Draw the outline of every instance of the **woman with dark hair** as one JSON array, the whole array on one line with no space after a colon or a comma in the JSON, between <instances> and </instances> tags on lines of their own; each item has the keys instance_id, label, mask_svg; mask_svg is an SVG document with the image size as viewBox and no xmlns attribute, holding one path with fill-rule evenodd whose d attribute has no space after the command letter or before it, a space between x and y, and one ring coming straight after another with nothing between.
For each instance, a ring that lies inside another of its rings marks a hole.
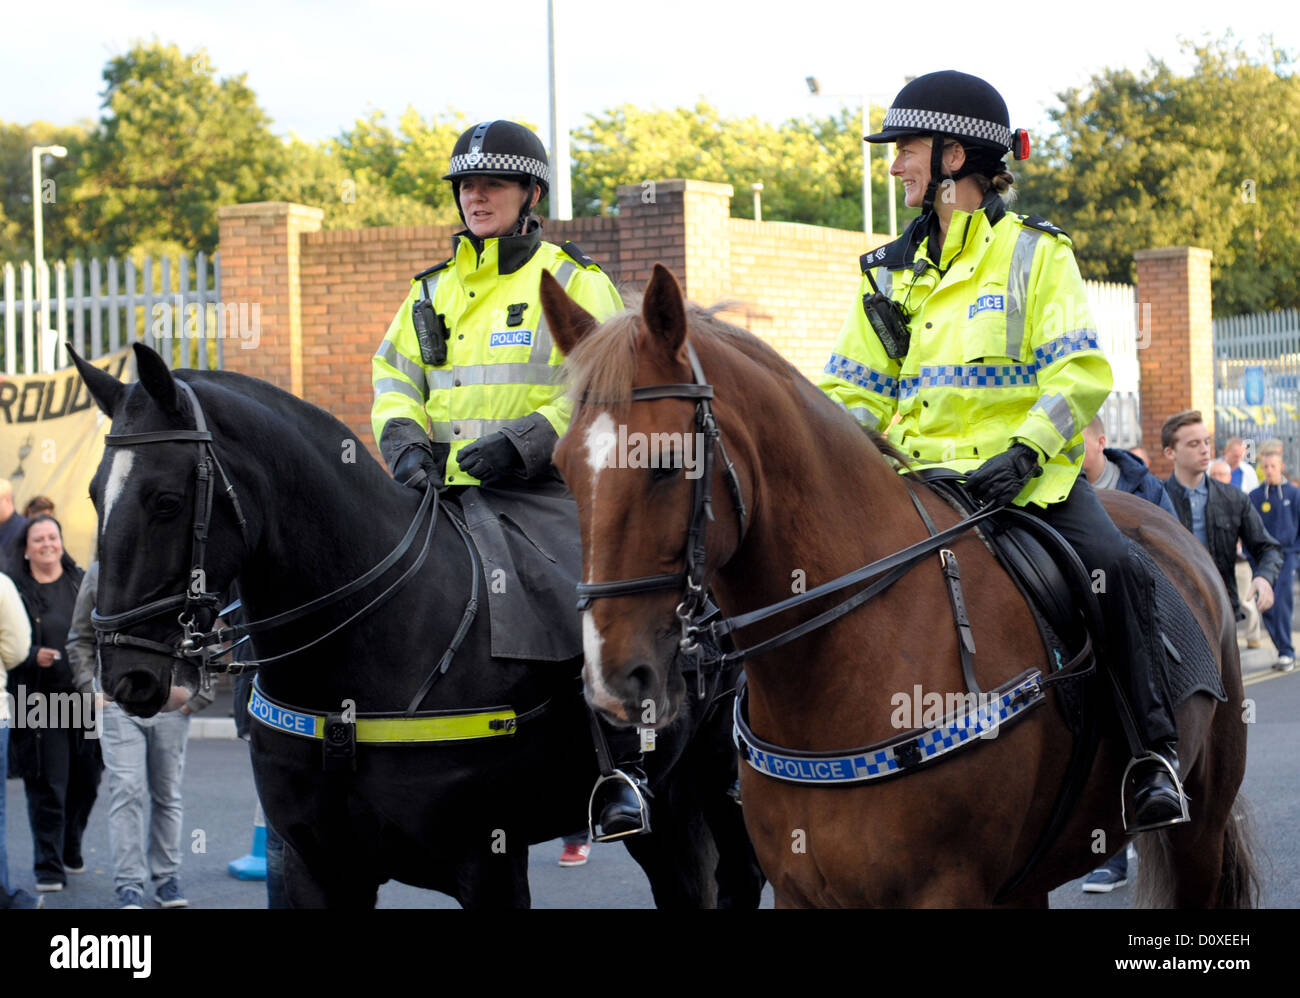
<instances>
[{"instance_id":1,"label":"woman with dark hair","mask_svg":"<svg viewBox=\"0 0 1300 998\"><path fill-rule=\"evenodd\" d=\"M13 729L13 753L24 781L34 844L34 862L37 891L60 891L66 884L67 874L84 872L81 841L96 795L103 763L97 739L86 737L93 715L90 703L74 703L77 693L65 646L77 594L84 573L64 550L59 522L49 515L37 515L19 532L10 555L12 575L31 623L31 651L27 658L9 673L9 690L23 685L27 701L44 704L42 724Z\"/></svg>"}]
</instances>

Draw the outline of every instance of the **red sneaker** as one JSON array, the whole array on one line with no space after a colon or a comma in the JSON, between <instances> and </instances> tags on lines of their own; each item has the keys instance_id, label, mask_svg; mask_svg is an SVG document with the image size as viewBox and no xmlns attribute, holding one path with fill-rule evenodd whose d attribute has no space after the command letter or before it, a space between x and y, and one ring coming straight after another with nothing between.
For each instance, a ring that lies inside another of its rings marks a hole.
<instances>
[{"instance_id":1,"label":"red sneaker","mask_svg":"<svg viewBox=\"0 0 1300 998\"><path fill-rule=\"evenodd\" d=\"M592 845L588 842L581 844L565 844L558 863L562 867L572 867L586 865Z\"/></svg>"}]
</instances>

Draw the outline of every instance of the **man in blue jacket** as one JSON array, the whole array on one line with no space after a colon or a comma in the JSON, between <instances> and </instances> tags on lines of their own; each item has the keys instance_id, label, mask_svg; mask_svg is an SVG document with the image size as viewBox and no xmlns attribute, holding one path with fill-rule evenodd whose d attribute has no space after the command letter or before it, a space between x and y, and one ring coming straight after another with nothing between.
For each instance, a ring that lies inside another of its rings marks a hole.
<instances>
[{"instance_id":1,"label":"man in blue jacket","mask_svg":"<svg viewBox=\"0 0 1300 998\"><path fill-rule=\"evenodd\" d=\"M1300 550L1300 490L1285 479L1282 452L1261 450L1260 465L1265 482L1250 493L1250 501L1259 513L1264 526L1282 548L1283 564L1274 587L1275 602L1263 615L1264 623L1279 655L1273 668L1285 672L1295 669L1294 647L1291 641L1293 600L1292 586L1297 564L1297 554Z\"/></svg>"},{"instance_id":2,"label":"man in blue jacket","mask_svg":"<svg viewBox=\"0 0 1300 998\"><path fill-rule=\"evenodd\" d=\"M1085 447L1083 470L1093 488L1112 488L1122 490L1146 499L1176 517L1176 512L1163 484L1147 467L1139 457L1127 451L1108 447L1102 420L1098 415L1085 429L1083 434Z\"/></svg>"}]
</instances>

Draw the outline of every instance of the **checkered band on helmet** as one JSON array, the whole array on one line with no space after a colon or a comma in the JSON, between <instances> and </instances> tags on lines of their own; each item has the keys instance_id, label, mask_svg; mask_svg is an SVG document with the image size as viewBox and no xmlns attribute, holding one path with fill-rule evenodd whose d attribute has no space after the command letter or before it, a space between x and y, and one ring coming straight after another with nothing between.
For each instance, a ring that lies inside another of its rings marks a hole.
<instances>
[{"instance_id":1,"label":"checkered band on helmet","mask_svg":"<svg viewBox=\"0 0 1300 998\"><path fill-rule=\"evenodd\" d=\"M452 156L450 162L450 176L491 173L528 174L547 184L551 181L548 163L533 158L516 154L476 153L472 152L464 155Z\"/></svg>"},{"instance_id":2,"label":"checkered band on helmet","mask_svg":"<svg viewBox=\"0 0 1300 998\"><path fill-rule=\"evenodd\" d=\"M457 185L459 178L479 174L533 178L540 186L544 194L548 191L551 177L545 147L535 133L521 125L507 120L493 120L478 123L461 135L452 151L449 172L443 177Z\"/></svg>"},{"instance_id":3,"label":"checkered band on helmet","mask_svg":"<svg viewBox=\"0 0 1300 998\"><path fill-rule=\"evenodd\" d=\"M949 113L919 109L890 107L886 113L883 125L884 129L896 129L917 132L939 132L960 139L968 139L995 144L1005 149L1010 148L1012 137L1011 129L1000 123Z\"/></svg>"}]
</instances>

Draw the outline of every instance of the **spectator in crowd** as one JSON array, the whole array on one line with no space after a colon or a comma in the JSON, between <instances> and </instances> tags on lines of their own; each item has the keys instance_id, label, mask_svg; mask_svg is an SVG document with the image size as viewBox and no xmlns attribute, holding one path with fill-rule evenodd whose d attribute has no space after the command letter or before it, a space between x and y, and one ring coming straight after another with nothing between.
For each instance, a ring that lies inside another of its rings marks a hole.
<instances>
[{"instance_id":1,"label":"spectator in crowd","mask_svg":"<svg viewBox=\"0 0 1300 998\"><path fill-rule=\"evenodd\" d=\"M8 771L9 717L9 697L4 695L4 681L8 668L25 660L30 652L31 628L19 594L12 580L6 575L0 574L0 781L4 780ZM27 891L11 888L8 870L6 841L5 786L0 782L0 909L31 909L40 907L43 900ZM19 703L15 708L22 711L26 705Z\"/></svg>"},{"instance_id":2,"label":"spectator in crowd","mask_svg":"<svg viewBox=\"0 0 1300 998\"><path fill-rule=\"evenodd\" d=\"M1160 480L1153 475L1142 461L1130 452L1108 447L1102 417L1096 416L1085 428L1083 436L1085 447L1083 470L1093 488L1119 489L1146 499L1172 515L1177 515Z\"/></svg>"},{"instance_id":3,"label":"spectator in crowd","mask_svg":"<svg viewBox=\"0 0 1300 998\"><path fill-rule=\"evenodd\" d=\"M1283 559L1280 547L1264 527L1256 511L1245 494L1234 488L1211 479L1206 473L1211 457L1212 440L1198 410L1188 410L1169 417L1161 427L1165 458L1173 460L1174 470L1165 486L1180 520L1207 548L1218 569L1238 620L1245 616L1233 574L1238 539L1257 565L1245 596L1245 602L1254 601L1262 612L1274 603L1273 584L1281 570Z\"/></svg>"},{"instance_id":4,"label":"spectator in crowd","mask_svg":"<svg viewBox=\"0 0 1300 998\"><path fill-rule=\"evenodd\" d=\"M51 516L55 516L55 505L49 497L42 495L38 495L29 500L24 509L24 516L29 519L34 517L43 513Z\"/></svg>"},{"instance_id":5,"label":"spectator in crowd","mask_svg":"<svg viewBox=\"0 0 1300 998\"><path fill-rule=\"evenodd\" d=\"M0 478L0 552L7 557L17 535L26 526L27 518L16 512L12 485L9 480ZM16 570L16 565L8 568Z\"/></svg>"},{"instance_id":6,"label":"spectator in crowd","mask_svg":"<svg viewBox=\"0 0 1300 998\"><path fill-rule=\"evenodd\" d=\"M1208 472L1212 479L1227 485L1231 485L1231 470L1226 461L1220 459L1212 462Z\"/></svg>"},{"instance_id":7,"label":"spectator in crowd","mask_svg":"<svg viewBox=\"0 0 1300 998\"><path fill-rule=\"evenodd\" d=\"M1120 489L1145 499L1176 517L1176 512L1163 485L1133 453L1107 447L1103 420L1097 415L1085 429L1083 435L1085 448L1083 470L1090 483L1097 489ZM1127 845L1125 845L1104 864L1088 875L1083 881L1082 891L1092 893L1108 893L1128 883Z\"/></svg>"},{"instance_id":8,"label":"spectator in crowd","mask_svg":"<svg viewBox=\"0 0 1300 998\"><path fill-rule=\"evenodd\" d=\"M1260 452L1260 467L1265 477L1265 482L1250 494L1251 503L1258 512L1265 527L1281 546L1283 553L1283 564L1276 583L1274 605L1263 613L1264 623L1278 653L1274 668L1287 673L1296 667L1292 639L1293 585L1300 546L1300 489L1286 480L1284 462L1280 442L1275 446L1262 445Z\"/></svg>"},{"instance_id":9,"label":"spectator in crowd","mask_svg":"<svg viewBox=\"0 0 1300 998\"><path fill-rule=\"evenodd\" d=\"M1257 649L1262 647L1264 630L1263 625L1263 617L1258 606L1247 598L1252 578L1251 567L1238 542L1235 560L1235 582L1240 610L1245 616L1244 638L1248 649ZM1232 487L1232 470L1226 460L1220 459L1212 461L1209 470L1210 478Z\"/></svg>"},{"instance_id":10,"label":"spectator in crowd","mask_svg":"<svg viewBox=\"0 0 1300 998\"><path fill-rule=\"evenodd\" d=\"M169 700L158 714L148 718L134 717L110 701L104 705L102 742L109 789L109 840L113 863L116 900L118 908L142 908L147 875L154 888L153 900L163 909L187 906L178 875L182 857L183 809L181 787L191 714L210 704L213 695L200 691L191 696L183 687L173 686ZM99 563L94 562L77 599L68 642L69 655L81 686L93 680L96 658L91 614L96 604ZM146 806L150 808L147 836L145 821Z\"/></svg>"},{"instance_id":11,"label":"spectator in crowd","mask_svg":"<svg viewBox=\"0 0 1300 998\"><path fill-rule=\"evenodd\" d=\"M24 781L33 840L36 887L39 892L61 891L66 885L68 874L83 873L82 838L96 797L102 765L99 741L74 721L89 721L93 711L58 709L76 697L75 682L66 653L68 630L83 572L63 549L60 524L51 516L41 515L29 520L16 536L9 560L15 566L14 581L25 606L32 632L30 655L10 672L10 686L23 685L29 697L34 693L46 703L45 726L16 728L12 748Z\"/></svg>"},{"instance_id":12,"label":"spectator in crowd","mask_svg":"<svg viewBox=\"0 0 1300 998\"><path fill-rule=\"evenodd\" d=\"M1230 468L1232 485L1248 494L1258 486L1258 478L1255 470L1249 462L1243 460L1245 453L1245 444L1241 437L1232 437L1226 442L1223 458Z\"/></svg>"},{"instance_id":13,"label":"spectator in crowd","mask_svg":"<svg viewBox=\"0 0 1300 998\"><path fill-rule=\"evenodd\" d=\"M1141 460L1143 464L1149 468L1150 460L1148 455L1144 448L1137 446L1136 447L1130 448L1128 452Z\"/></svg>"}]
</instances>

